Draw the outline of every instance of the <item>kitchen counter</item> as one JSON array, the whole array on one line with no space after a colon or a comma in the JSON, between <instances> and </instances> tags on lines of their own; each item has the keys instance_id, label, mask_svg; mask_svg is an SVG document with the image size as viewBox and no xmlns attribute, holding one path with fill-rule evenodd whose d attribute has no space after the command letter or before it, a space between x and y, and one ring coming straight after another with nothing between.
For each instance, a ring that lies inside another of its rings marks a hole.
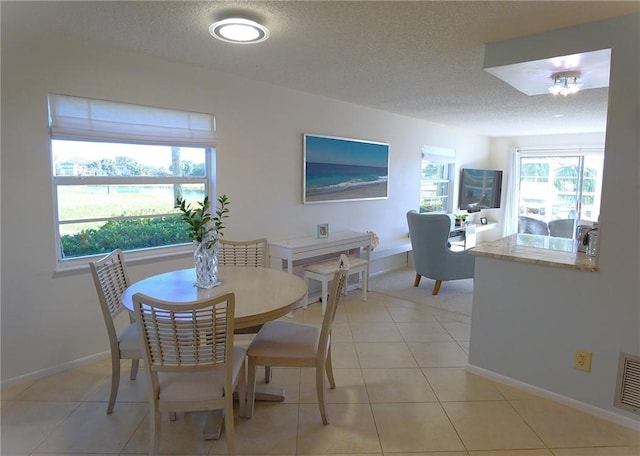
<instances>
[{"instance_id":1,"label":"kitchen counter","mask_svg":"<svg viewBox=\"0 0 640 456\"><path fill-rule=\"evenodd\" d=\"M571 239L529 234L515 234L498 240L479 244L468 252L475 255L519 262L587 271L598 271L596 257L589 257L585 253L577 251L577 241Z\"/></svg>"}]
</instances>

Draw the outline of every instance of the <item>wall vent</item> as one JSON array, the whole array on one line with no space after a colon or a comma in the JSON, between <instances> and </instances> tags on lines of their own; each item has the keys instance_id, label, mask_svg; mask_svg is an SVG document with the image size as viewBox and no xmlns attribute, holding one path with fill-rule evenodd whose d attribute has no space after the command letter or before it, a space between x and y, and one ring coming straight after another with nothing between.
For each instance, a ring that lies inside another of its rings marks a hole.
<instances>
[{"instance_id":1,"label":"wall vent","mask_svg":"<svg viewBox=\"0 0 640 456\"><path fill-rule=\"evenodd\" d=\"M616 390L614 400L614 406L627 410L640 415L640 356L633 355L625 353L620 353Z\"/></svg>"}]
</instances>

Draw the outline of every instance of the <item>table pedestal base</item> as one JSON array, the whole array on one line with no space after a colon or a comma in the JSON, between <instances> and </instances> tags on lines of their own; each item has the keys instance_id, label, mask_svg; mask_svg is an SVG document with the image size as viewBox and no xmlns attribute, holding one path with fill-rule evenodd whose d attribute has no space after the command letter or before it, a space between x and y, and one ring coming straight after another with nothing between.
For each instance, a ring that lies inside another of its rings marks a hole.
<instances>
[{"instance_id":1,"label":"table pedestal base","mask_svg":"<svg viewBox=\"0 0 640 456\"><path fill-rule=\"evenodd\" d=\"M203 438L206 440L216 440L220 438L222 426L224 419L222 409L218 409L207 413L207 417L203 429ZM284 388L273 387L266 385L256 385L255 400L260 401L279 402L283 401L285 397L284 392ZM234 400L238 400L238 393L234 391Z\"/></svg>"}]
</instances>

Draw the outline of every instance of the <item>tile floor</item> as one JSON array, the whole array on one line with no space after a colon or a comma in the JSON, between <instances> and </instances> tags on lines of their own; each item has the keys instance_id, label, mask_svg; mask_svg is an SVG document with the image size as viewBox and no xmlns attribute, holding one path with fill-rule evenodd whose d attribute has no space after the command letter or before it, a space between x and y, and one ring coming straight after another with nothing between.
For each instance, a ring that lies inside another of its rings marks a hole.
<instances>
[{"instance_id":1,"label":"tile floor","mask_svg":"<svg viewBox=\"0 0 640 456\"><path fill-rule=\"evenodd\" d=\"M337 388L326 393L330 424L323 427L316 401L313 370L275 368L272 384L285 387L287 399L279 403L257 403L253 419L235 418L238 453L242 455L338 455L382 456L640 456L640 437L636 432L466 372L470 317L391 297L379 292L369 292L368 302L360 302L360 292L351 292L341 303L334 328L333 345L334 365ZM136 382L128 379L126 363L114 414L106 415L110 376L110 361L106 360L1 391L1 454L5 456L146 454L148 439L146 380L143 367ZM178 414L178 421L172 422L163 416L161 446L162 454L183 455L214 455L227 453L226 441L206 441L201 438L202 416L198 414ZM295 320L313 323L320 322L320 307L318 303L295 313Z\"/></svg>"}]
</instances>

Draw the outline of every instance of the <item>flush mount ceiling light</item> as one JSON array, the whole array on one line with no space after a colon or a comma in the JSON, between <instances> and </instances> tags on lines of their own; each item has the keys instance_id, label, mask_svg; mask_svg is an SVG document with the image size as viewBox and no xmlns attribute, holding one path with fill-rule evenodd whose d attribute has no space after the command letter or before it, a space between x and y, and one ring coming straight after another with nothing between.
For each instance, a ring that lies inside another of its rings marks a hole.
<instances>
[{"instance_id":1,"label":"flush mount ceiling light","mask_svg":"<svg viewBox=\"0 0 640 456\"><path fill-rule=\"evenodd\" d=\"M552 85L548 88L549 92L555 95L560 94L564 96L578 92L582 88L582 84L578 82L581 75L580 71L565 71L563 72L558 72L551 75Z\"/></svg>"},{"instance_id":2,"label":"flush mount ceiling light","mask_svg":"<svg viewBox=\"0 0 640 456\"><path fill-rule=\"evenodd\" d=\"M267 40L270 34L268 29L264 26L252 20L241 18L229 18L215 22L209 27L209 31L212 36L222 41L230 43L246 44L258 43Z\"/></svg>"}]
</instances>

